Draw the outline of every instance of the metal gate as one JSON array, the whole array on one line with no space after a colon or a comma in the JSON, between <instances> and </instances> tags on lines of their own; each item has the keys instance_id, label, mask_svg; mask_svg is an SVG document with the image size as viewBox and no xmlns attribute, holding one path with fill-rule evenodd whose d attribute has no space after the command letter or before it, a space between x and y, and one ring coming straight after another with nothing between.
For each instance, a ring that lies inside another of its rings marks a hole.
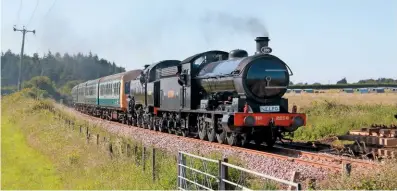
<instances>
[{"instance_id":1,"label":"metal gate","mask_svg":"<svg viewBox=\"0 0 397 191\"><path fill-rule=\"evenodd\" d=\"M251 190L254 188L249 188L243 184L249 176L240 178L235 177L233 179L231 171L250 174L250 176L254 175L260 178L252 179L253 180L271 181L285 186L289 186L289 189L295 188L297 190L301 190L301 185L292 181L288 181L253 171L228 163L227 159L221 160L216 160L203 157L180 151L178 153L178 172L177 185L179 190L233 190L238 189L247 190ZM257 188L262 190L264 188ZM270 190L267 187L266 190Z\"/></svg>"}]
</instances>

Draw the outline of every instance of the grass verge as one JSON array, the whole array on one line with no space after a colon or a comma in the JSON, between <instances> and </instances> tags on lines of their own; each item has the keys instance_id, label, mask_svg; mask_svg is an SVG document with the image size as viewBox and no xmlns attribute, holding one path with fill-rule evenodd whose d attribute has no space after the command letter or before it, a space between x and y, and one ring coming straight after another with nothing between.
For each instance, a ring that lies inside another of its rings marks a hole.
<instances>
[{"instance_id":1,"label":"grass verge","mask_svg":"<svg viewBox=\"0 0 397 191\"><path fill-rule=\"evenodd\" d=\"M47 157L28 145L24 135L19 128L15 128L8 118L9 117L2 116L1 128L2 134L2 151L1 155L2 169L1 176L2 174L2 189L10 189L14 190L19 189L40 189L44 188L49 189L57 189L61 188L62 182L60 178L56 173L53 163Z\"/></svg>"},{"instance_id":2,"label":"grass verge","mask_svg":"<svg viewBox=\"0 0 397 191\"><path fill-rule=\"evenodd\" d=\"M24 147L20 147L4 144L2 161L3 165L2 172L3 178L2 189L134 189L167 190L176 188L177 173L175 156L156 149L156 181L152 181L151 154L151 149L147 146L146 154L145 172L142 168L142 143L136 142L125 137L121 137L111 134L100 127L91 125L86 121L76 119L62 111L51 112L47 108L53 106L51 101L39 101L25 98L26 92L22 91L9 96L3 97L2 102L3 133L2 140L10 143L24 145ZM236 181L244 181L244 186L260 189L266 188L271 189L278 189L275 183L263 181L241 174L232 168L229 172L229 179ZM205 164L200 161L190 161L194 167L215 175L218 173L218 164ZM208 181L205 177L190 173L188 177L212 188L217 189L215 180ZM221 159L220 153L213 153L205 157L216 159ZM229 158L230 163L238 163L239 159ZM96 135L100 135L100 144L96 144ZM90 139L86 139L86 130L88 126ZM16 151L18 156L7 154ZM112 147L112 154L108 151L109 146ZM127 149L126 145L130 145L130 150ZM18 160L17 166L13 161ZM80 133L79 127L83 127ZM139 145L135 151L135 145ZM67 122L72 121L70 126ZM6 138L10 134L14 135Z\"/></svg>"},{"instance_id":3,"label":"grass verge","mask_svg":"<svg viewBox=\"0 0 397 191\"><path fill-rule=\"evenodd\" d=\"M64 122L56 119L53 113L44 110L37 106L43 102L22 98L22 93L17 93L10 96L3 97L2 102L2 144L2 189L9 189L122 189L175 189L176 181L176 163L174 158L160 152L158 154L156 166L158 167L158 180L152 181L150 166L148 161L146 166L147 170L143 172L142 167L136 165L132 158L120 157L115 156L111 159L104 148L106 145L87 144L85 137L75 130L66 127ZM109 139L114 137L107 135Z\"/></svg>"}]
</instances>

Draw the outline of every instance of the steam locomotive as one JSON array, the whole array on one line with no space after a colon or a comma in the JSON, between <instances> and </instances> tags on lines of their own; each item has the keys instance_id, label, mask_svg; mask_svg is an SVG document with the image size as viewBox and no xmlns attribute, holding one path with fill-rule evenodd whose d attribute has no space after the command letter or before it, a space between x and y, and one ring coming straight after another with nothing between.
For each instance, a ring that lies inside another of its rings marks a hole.
<instances>
[{"instance_id":1,"label":"steam locomotive","mask_svg":"<svg viewBox=\"0 0 397 191\"><path fill-rule=\"evenodd\" d=\"M73 88L72 93L75 101L75 108L80 111L111 120L116 120L127 124L164 132L173 133L184 136L192 136L213 142L225 143L231 145L245 146L253 140L257 144L265 143L269 147L273 146L276 140L283 137L285 133L294 132L300 127L306 125L306 115L288 110L288 100L282 97L286 93L292 71L282 60L275 56L270 54L272 50L268 45L269 37L256 37L256 54L249 56L246 51L237 49L230 52L215 50L199 53L183 60L166 60L150 65L146 65L143 70L135 70L95 80L80 84ZM97 97L96 101L84 101L86 96ZM91 89L85 94L87 88L91 85ZM129 94L132 100L126 99ZM127 106L126 102L133 103Z\"/></svg>"}]
</instances>

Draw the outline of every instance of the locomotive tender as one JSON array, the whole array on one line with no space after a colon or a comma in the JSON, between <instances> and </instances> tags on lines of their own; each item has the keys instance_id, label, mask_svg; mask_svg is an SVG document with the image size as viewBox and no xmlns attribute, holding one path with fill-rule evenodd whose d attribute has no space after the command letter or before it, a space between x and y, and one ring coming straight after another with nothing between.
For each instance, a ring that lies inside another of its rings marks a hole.
<instances>
[{"instance_id":1,"label":"locomotive tender","mask_svg":"<svg viewBox=\"0 0 397 191\"><path fill-rule=\"evenodd\" d=\"M229 53L217 50L208 51L194 55L182 61L174 60L166 60L147 66L142 70L134 70L132 75L128 78L122 78L128 72L83 83L73 88L73 95L76 108L80 111L111 120L115 120L145 128L179 134L185 136L198 136L201 140L215 141L232 145L246 146L252 139L257 145L265 142L267 146L273 146L277 138L282 138L284 133L296 131L298 127L306 125L306 115L294 111L289 113L288 100L281 97L286 93L292 71L282 60L270 54L272 49L268 47L269 37L256 37L256 54L249 56L245 50L234 50ZM116 85L111 94L116 102L102 101L100 87L105 86L104 79L118 79L109 83L111 88ZM134 99L133 108L127 108L125 97L130 94ZM92 96L92 91L97 91L97 100L93 102L87 97ZM79 92L87 92L84 88L89 88L91 83L95 89L88 90L86 95Z\"/></svg>"}]
</instances>

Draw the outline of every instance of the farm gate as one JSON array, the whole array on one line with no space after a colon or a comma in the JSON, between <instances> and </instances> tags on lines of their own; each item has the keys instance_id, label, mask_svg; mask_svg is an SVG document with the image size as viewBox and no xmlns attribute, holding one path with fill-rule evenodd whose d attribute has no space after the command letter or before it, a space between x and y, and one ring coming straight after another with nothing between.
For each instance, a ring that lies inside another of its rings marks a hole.
<instances>
[{"instance_id":1,"label":"farm gate","mask_svg":"<svg viewBox=\"0 0 397 191\"><path fill-rule=\"evenodd\" d=\"M178 189L183 190L241 190L250 190L257 189L262 190L279 189L273 186L276 185L282 184L284 189L290 189L294 188L297 190L301 190L301 184L291 181L281 179L261 173L250 170L228 163L228 161L225 157L223 160L215 160L180 151L179 150L177 161L178 172L177 185Z\"/></svg>"}]
</instances>

